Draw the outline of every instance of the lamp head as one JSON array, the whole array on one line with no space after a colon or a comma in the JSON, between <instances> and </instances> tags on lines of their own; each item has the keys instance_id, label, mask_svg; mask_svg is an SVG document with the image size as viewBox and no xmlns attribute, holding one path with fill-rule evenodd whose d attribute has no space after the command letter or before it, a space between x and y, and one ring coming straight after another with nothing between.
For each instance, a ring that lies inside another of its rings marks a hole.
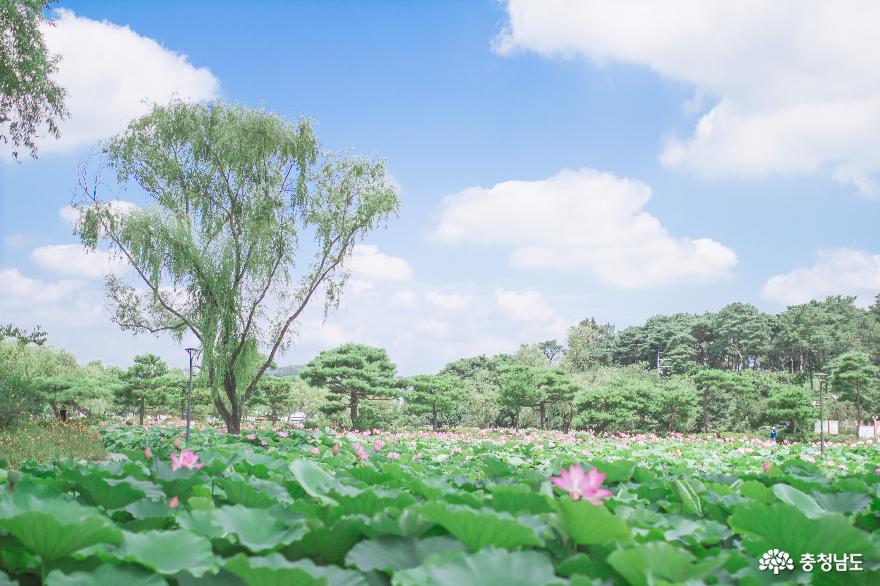
<instances>
[{"instance_id":1,"label":"lamp head","mask_svg":"<svg viewBox=\"0 0 880 586\"><path fill-rule=\"evenodd\" d=\"M199 350L196 348L185 348L185 350L189 355L191 357Z\"/></svg>"}]
</instances>

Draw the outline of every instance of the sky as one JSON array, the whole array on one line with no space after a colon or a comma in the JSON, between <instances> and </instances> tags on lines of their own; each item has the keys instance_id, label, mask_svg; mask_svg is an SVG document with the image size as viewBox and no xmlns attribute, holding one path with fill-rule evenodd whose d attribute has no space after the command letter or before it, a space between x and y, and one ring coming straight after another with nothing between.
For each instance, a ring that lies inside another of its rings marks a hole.
<instances>
[{"instance_id":1,"label":"sky","mask_svg":"<svg viewBox=\"0 0 880 586\"><path fill-rule=\"evenodd\" d=\"M832 3L817 0L769 2L496 0L408 2L61 1L45 34L48 48L62 57L57 78L68 90L69 118L61 124L62 139L41 138L39 159L13 162L7 151L0 153L0 322L47 329L50 343L88 359L126 366L137 353L156 352L176 367L186 364L185 342L119 331L104 301L103 276L111 270L131 279L130 269L105 253L86 254L73 234L71 209L80 165L100 144L154 104L175 96L196 102L218 98L313 121L323 148L382 157L399 189L402 209L387 229L370 234L347 263L352 276L340 308L325 319L316 306L298 325L297 338L279 364L303 364L319 351L348 341L384 347L403 375L435 371L458 357L514 351L520 344L564 336L567 328L587 316L625 328L660 313L714 311L733 301L749 302L768 312L831 294L855 295L863 307L880 291L880 57L874 35L880 5L868 0ZM143 204L143 193L125 192L123 200Z\"/></svg>"}]
</instances>

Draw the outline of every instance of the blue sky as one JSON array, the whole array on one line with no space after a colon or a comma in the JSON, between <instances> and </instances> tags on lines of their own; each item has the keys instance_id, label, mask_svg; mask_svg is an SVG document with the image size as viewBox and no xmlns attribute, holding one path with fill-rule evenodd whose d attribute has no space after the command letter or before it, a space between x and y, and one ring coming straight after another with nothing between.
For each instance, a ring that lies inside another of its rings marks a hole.
<instances>
[{"instance_id":1,"label":"blue sky","mask_svg":"<svg viewBox=\"0 0 880 586\"><path fill-rule=\"evenodd\" d=\"M880 288L876 169L878 107L870 101L880 87L877 64L862 48L856 15L824 15L818 3L785 23L756 7L730 13L688 3L693 28L682 29L673 6L660 15L650 3L582 3L477 0L470 2L61 2L58 26L47 33L48 45L63 56L61 75L71 93L71 117L59 143L44 141L39 160L0 164L0 321L44 325L52 341L80 357L125 365L136 352L155 351L177 366L187 357L174 342L119 332L102 306L101 270L110 260L82 256L61 210L72 200L79 163L95 144L143 111L142 100L161 100L174 93L195 99L215 97L314 119L324 147L382 156L401 190L401 213L388 230L371 235L352 264L353 282L341 309L323 324L317 312L304 321L298 341L281 362L304 363L321 348L349 340L385 346L404 374L435 370L454 357L515 349L521 343L563 336L567 326L588 315L624 327L661 312L715 310L732 301L746 301L773 312L816 295L856 294L864 306ZM832 22L808 49L795 39L817 22Z\"/></svg>"}]
</instances>

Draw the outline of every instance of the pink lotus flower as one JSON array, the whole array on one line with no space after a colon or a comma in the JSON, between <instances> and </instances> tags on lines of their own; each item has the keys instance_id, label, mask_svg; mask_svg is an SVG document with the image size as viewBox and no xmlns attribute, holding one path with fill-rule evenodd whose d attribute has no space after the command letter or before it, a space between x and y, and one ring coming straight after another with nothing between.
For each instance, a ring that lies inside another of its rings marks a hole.
<instances>
[{"instance_id":1,"label":"pink lotus flower","mask_svg":"<svg viewBox=\"0 0 880 586\"><path fill-rule=\"evenodd\" d=\"M180 445L180 438L178 437L177 439L176 437L173 443L173 446L175 449L179 449Z\"/></svg>"},{"instance_id":2,"label":"pink lotus flower","mask_svg":"<svg viewBox=\"0 0 880 586\"><path fill-rule=\"evenodd\" d=\"M153 453L149 446L144 448L144 453L145 457L148 461L153 459Z\"/></svg>"},{"instance_id":3,"label":"pink lotus flower","mask_svg":"<svg viewBox=\"0 0 880 586\"><path fill-rule=\"evenodd\" d=\"M357 456L360 461L364 461L368 459L368 455L359 442L354 444L355 451Z\"/></svg>"},{"instance_id":4,"label":"pink lotus flower","mask_svg":"<svg viewBox=\"0 0 880 586\"><path fill-rule=\"evenodd\" d=\"M879 475L880 475L880 468L877 468L875 471L876 474Z\"/></svg>"},{"instance_id":5,"label":"pink lotus flower","mask_svg":"<svg viewBox=\"0 0 880 586\"><path fill-rule=\"evenodd\" d=\"M762 470L764 473L768 473L771 469L772 467L771 463L767 461L764 461L762 465Z\"/></svg>"},{"instance_id":6,"label":"pink lotus flower","mask_svg":"<svg viewBox=\"0 0 880 586\"><path fill-rule=\"evenodd\" d=\"M311 454L314 455L319 455L320 453L320 452L319 448L315 447L313 447L310 451Z\"/></svg>"},{"instance_id":7,"label":"pink lotus flower","mask_svg":"<svg viewBox=\"0 0 880 586\"><path fill-rule=\"evenodd\" d=\"M374 443L374 450L379 452L382 448L384 444L381 440L376 440Z\"/></svg>"},{"instance_id":8,"label":"pink lotus flower","mask_svg":"<svg viewBox=\"0 0 880 586\"><path fill-rule=\"evenodd\" d=\"M573 500L585 499L595 505L601 505L601 499L611 497L612 493L606 489L600 488L606 476L604 473L599 473L597 469L593 468L585 474L582 468L578 465L571 465L569 469L560 469L560 477L550 477L551 482L560 489L567 491Z\"/></svg>"},{"instance_id":9,"label":"pink lotus flower","mask_svg":"<svg viewBox=\"0 0 880 586\"><path fill-rule=\"evenodd\" d=\"M281 431L277 433L278 437L282 438L286 438L289 437L289 433L285 431Z\"/></svg>"},{"instance_id":10,"label":"pink lotus flower","mask_svg":"<svg viewBox=\"0 0 880 586\"><path fill-rule=\"evenodd\" d=\"M174 509L178 508L179 504L179 500L177 496L174 496L169 502L169 508Z\"/></svg>"},{"instance_id":11,"label":"pink lotus flower","mask_svg":"<svg viewBox=\"0 0 880 586\"><path fill-rule=\"evenodd\" d=\"M389 452L386 457L389 459L396 460L400 458L400 454L395 452Z\"/></svg>"},{"instance_id":12,"label":"pink lotus flower","mask_svg":"<svg viewBox=\"0 0 880 586\"><path fill-rule=\"evenodd\" d=\"M183 450L179 455L175 454L171 454L172 470L175 471L181 468L194 469L199 469L204 467L204 463L198 463L199 455L189 450Z\"/></svg>"},{"instance_id":13,"label":"pink lotus flower","mask_svg":"<svg viewBox=\"0 0 880 586\"><path fill-rule=\"evenodd\" d=\"M254 434L247 434L246 437L247 440L254 440L256 439L256 435Z\"/></svg>"},{"instance_id":14,"label":"pink lotus flower","mask_svg":"<svg viewBox=\"0 0 880 586\"><path fill-rule=\"evenodd\" d=\"M260 440L261 447L262 446L267 446L268 444L267 440Z\"/></svg>"}]
</instances>

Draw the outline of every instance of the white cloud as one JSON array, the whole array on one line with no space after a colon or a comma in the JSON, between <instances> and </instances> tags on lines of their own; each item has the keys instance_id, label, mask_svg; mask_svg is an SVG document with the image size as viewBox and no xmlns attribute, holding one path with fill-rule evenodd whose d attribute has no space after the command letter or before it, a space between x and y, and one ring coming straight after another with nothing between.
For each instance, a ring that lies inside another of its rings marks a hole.
<instances>
[{"instance_id":1,"label":"white cloud","mask_svg":"<svg viewBox=\"0 0 880 586\"><path fill-rule=\"evenodd\" d=\"M372 281L356 279L349 280L349 285L351 286L353 293L357 294L366 291L373 289L375 285Z\"/></svg>"},{"instance_id":2,"label":"white cloud","mask_svg":"<svg viewBox=\"0 0 880 586\"><path fill-rule=\"evenodd\" d=\"M415 306L416 296L415 292L409 289L404 289L398 291L392 295L391 300L393 305L410 309Z\"/></svg>"},{"instance_id":3,"label":"white cloud","mask_svg":"<svg viewBox=\"0 0 880 586\"><path fill-rule=\"evenodd\" d=\"M16 308L41 306L65 301L82 287L82 283L75 280L62 280L54 282L46 282L26 277L15 268L0 269L0 297L3 305L11 309Z\"/></svg>"},{"instance_id":4,"label":"white cloud","mask_svg":"<svg viewBox=\"0 0 880 586\"><path fill-rule=\"evenodd\" d=\"M114 257L108 252L98 250L90 251L78 244L63 244L61 245L49 245L36 248L31 252L31 257L41 268L59 274L77 276L87 278L99 278L111 273L122 273L127 267L125 261Z\"/></svg>"},{"instance_id":5,"label":"white cloud","mask_svg":"<svg viewBox=\"0 0 880 586\"><path fill-rule=\"evenodd\" d=\"M435 337L443 337L449 334L451 327L450 323L444 320L434 319L427 319L415 323L413 327L420 332Z\"/></svg>"},{"instance_id":6,"label":"white cloud","mask_svg":"<svg viewBox=\"0 0 880 586\"><path fill-rule=\"evenodd\" d=\"M219 81L207 68L195 68L184 55L165 48L153 39L139 35L128 27L78 16L68 9L58 9L54 26L43 25L42 29L49 51L63 56L55 79L68 91L66 102L70 116L60 124L61 139L45 138L38 141L40 152L65 152L84 144L90 144L122 131L130 120L147 112L151 104L167 102L174 95L185 100L201 101L216 97L219 91Z\"/></svg>"},{"instance_id":7,"label":"white cloud","mask_svg":"<svg viewBox=\"0 0 880 586\"><path fill-rule=\"evenodd\" d=\"M384 281L401 282L411 280L413 276L413 269L404 259L388 255L380 252L378 247L374 245L359 244L354 247L351 258L348 260L347 267L351 270L352 274L363 279L370 279Z\"/></svg>"},{"instance_id":8,"label":"white cloud","mask_svg":"<svg viewBox=\"0 0 880 586\"><path fill-rule=\"evenodd\" d=\"M474 300L472 296L454 293L443 292L436 290L430 290L425 295L426 300L435 307L441 310L449 312L461 311L469 307L473 304Z\"/></svg>"},{"instance_id":9,"label":"white cloud","mask_svg":"<svg viewBox=\"0 0 880 586\"><path fill-rule=\"evenodd\" d=\"M587 269L608 285L625 288L634 288L692 281L705 282L727 277L737 258L732 250L708 238L672 237L658 220L642 210L652 195L650 188L643 183L584 168L576 171L564 170L549 179L538 181L507 181L488 188L473 187L445 198L440 220L431 237L441 242L497 244L511 247L510 264L516 267L577 271Z\"/></svg>"},{"instance_id":10,"label":"white cloud","mask_svg":"<svg viewBox=\"0 0 880 586\"><path fill-rule=\"evenodd\" d=\"M762 297L787 305L803 303L813 299L821 299L829 295L858 295L857 304L864 306L869 305L880 291L880 254L872 254L862 251L842 248L833 250L819 251L814 265L810 267L800 267L787 273L775 275L766 281L761 291Z\"/></svg>"},{"instance_id":11,"label":"white cloud","mask_svg":"<svg viewBox=\"0 0 880 586\"><path fill-rule=\"evenodd\" d=\"M548 305L541 293L533 290L525 291L515 291L496 289L495 294L495 299L503 314L509 319L528 322L546 323L556 321L559 317L555 310Z\"/></svg>"},{"instance_id":12,"label":"white cloud","mask_svg":"<svg viewBox=\"0 0 880 586\"><path fill-rule=\"evenodd\" d=\"M335 347L348 342L352 341L352 334L338 324L316 320L308 320L298 326L297 346L302 345L324 349Z\"/></svg>"},{"instance_id":13,"label":"white cloud","mask_svg":"<svg viewBox=\"0 0 880 586\"><path fill-rule=\"evenodd\" d=\"M503 54L528 49L546 56L583 57L598 63L617 62L646 66L666 78L691 84L696 95L689 108L709 98L716 104L701 118L689 139L669 139L661 157L666 164L714 177L760 177L772 174L789 175L828 172L835 180L852 183L865 193L877 192L871 177L880 169L880 54L876 47L880 3L864 0L833 2L798 0L720 2L692 0L606 2L602 0L508 0L509 23L496 40L496 50Z\"/></svg>"}]
</instances>

